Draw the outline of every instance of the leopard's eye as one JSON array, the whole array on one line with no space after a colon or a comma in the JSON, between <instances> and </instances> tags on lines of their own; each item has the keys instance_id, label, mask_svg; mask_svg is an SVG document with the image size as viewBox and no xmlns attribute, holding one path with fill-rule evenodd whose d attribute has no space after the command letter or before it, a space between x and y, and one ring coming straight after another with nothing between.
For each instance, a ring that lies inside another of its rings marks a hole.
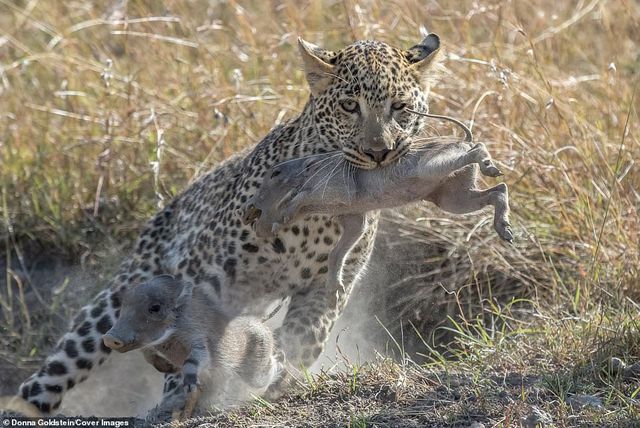
<instances>
[{"instance_id":1,"label":"leopard's eye","mask_svg":"<svg viewBox=\"0 0 640 428\"><path fill-rule=\"evenodd\" d=\"M392 110L397 111L404 110L406 107L406 103L399 101L395 101L391 106Z\"/></svg>"},{"instance_id":2,"label":"leopard's eye","mask_svg":"<svg viewBox=\"0 0 640 428\"><path fill-rule=\"evenodd\" d=\"M358 112L357 111L359 110L359 106L356 100L352 99L346 99L340 102L341 107L347 112L352 113Z\"/></svg>"}]
</instances>

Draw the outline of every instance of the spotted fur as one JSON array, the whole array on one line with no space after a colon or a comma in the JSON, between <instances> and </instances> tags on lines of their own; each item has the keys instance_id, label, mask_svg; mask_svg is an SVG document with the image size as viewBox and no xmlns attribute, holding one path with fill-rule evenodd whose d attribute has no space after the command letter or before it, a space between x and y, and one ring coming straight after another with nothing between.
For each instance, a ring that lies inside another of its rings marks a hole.
<instances>
[{"instance_id":1,"label":"spotted fur","mask_svg":"<svg viewBox=\"0 0 640 428\"><path fill-rule=\"evenodd\" d=\"M300 40L300 49L312 95L300 116L275 128L257 145L233 156L199 179L150 220L144 228L130 256L126 258L110 286L81 311L41 368L20 387L20 394L44 412L56 411L65 392L86 378L92 369L105 361L111 351L99 340L119 316L120 304L116 290L134 286L157 275L168 274L192 283L232 316L243 313L262 315L271 302L288 297L290 301L283 324L275 333L281 352L292 367L310 366L321 353L332 326L346 304L354 283L363 272L371 252L379 215L375 210L366 216L363 231L344 260L340 285L329 279L329 257L342 233L342 227L328 216L309 216L279 231L275 238L259 238L250 226L243 223L241 213L246 202L260 187L266 173L276 164L292 159L338 150L353 166L370 170L395 161L409 150L413 138L423 126L422 117L407 112L407 108L426 112L432 66L437 56L439 40L433 33L409 50L401 50L377 41L358 41L337 52L328 51ZM173 392L178 374L166 377L165 395ZM322 171L329 176L336 171Z\"/></svg>"}]
</instances>

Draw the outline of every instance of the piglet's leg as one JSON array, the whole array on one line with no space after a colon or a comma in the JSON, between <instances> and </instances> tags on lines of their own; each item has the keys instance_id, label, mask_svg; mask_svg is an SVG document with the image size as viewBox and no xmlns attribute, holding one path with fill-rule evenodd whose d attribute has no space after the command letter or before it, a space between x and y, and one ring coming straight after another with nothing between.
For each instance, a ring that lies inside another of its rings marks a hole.
<instances>
[{"instance_id":1,"label":"piglet's leg","mask_svg":"<svg viewBox=\"0 0 640 428\"><path fill-rule=\"evenodd\" d=\"M234 370L250 387L261 389L266 387L281 375L282 366L277 360L274 354L274 340L272 332L264 324L255 322L250 324L244 328L245 342L245 349L242 351L243 357L237 361L231 361L230 364L237 364Z\"/></svg>"},{"instance_id":2,"label":"piglet's leg","mask_svg":"<svg viewBox=\"0 0 640 428\"><path fill-rule=\"evenodd\" d=\"M513 242L513 235L509 221L509 212L508 189L506 184L500 183L494 187L484 190L460 187L456 188L450 187L444 188L431 199L435 204L445 211L456 214L464 214L474 212L491 205L494 207L494 228L500 237L509 242Z\"/></svg>"},{"instance_id":3,"label":"piglet's leg","mask_svg":"<svg viewBox=\"0 0 640 428\"><path fill-rule=\"evenodd\" d=\"M418 171L420 176L427 178L431 178L446 177L455 172L471 164L478 164L481 172L484 176L496 177L502 175L501 171L494 165L490 155L484 144L480 143L473 146L466 143L449 144L443 148L439 148L433 151L428 148L424 150L425 153L424 160L420 162Z\"/></svg>"},{"instance_id":4,"label":"piglet's leg","mask_svg":"<svg viewBox=\"0 0 640 428\"><path fill-rule=\"evenodd\" d=\"M175 373L165 373L164 378L164 382L163 397L161 403L149 411L146 417L147 423L156 424L165 423L175 419L179 419L185 404L185 396L183 386L183 379L182 372L179 371Z\"/></svg>"},{"instance_id":5,"label":"piglet's leg","mask_svg":"<svg viewBox=\"0 0 640 428\"><path fill-rule=\"evenodd\" d=\"M182 413L179 417L180 420L185 420L191 417L195 409L200 396L200 391L197 387L193 392L189 393L186 398L185 407Z\"/></svg>"},{"instance_id":6,"label":"piglet's leg","mask_svg":"<svg viewBox=\"0 0 640 428\"><path fill-rule=\"evenodd\" d=\"M198 375L200 370L208 365L209 361L209 352L204 340L198 340L193 343L189 356L185 361L182 369L184 382L184 390L186 394L186 402L184 410L182 414L181 419L189 418L193 412L199 399L200 391L198 387Z\"/></svg>"},{"instance_id":7,"label":"piglet's leg","mask_svg":"<svg viewBox=\"0 0 640 428\"><path fill-rule=\"evenodd\" d=\"M339 216L338 220L342 228L342 234L336 246L329 255L329 270L330 280L335 284L330 285L336 289L344 290L345 286L342 277L342 269L344 265L345 257L354 245L362 236L365 230L365 214L351 214Z\"/></svg>"}]
</instances>

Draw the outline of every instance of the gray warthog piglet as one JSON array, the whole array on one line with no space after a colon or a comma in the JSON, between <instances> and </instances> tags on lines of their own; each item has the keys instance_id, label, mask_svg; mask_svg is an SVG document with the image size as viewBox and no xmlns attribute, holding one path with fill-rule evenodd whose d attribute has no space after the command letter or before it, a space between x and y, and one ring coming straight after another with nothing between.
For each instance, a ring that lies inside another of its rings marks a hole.
<instances>
[{"instance_id":1,"label":"gray warthog piglet","mask_svg":"<svg viewBox=\"0 0 640 428\"><path fill-rule=\"evenodd\" d=\"M161 372L182 375L183 389L176 385L175 395L184 397L185 392L184 409L181 418L189 417L199 398L201 374L206 372L216 385L206 385L206 389L224 394L225 382L231 374L236 374L252 388L266 388L277 375L279 369L274 357L274 340L271 331L256 317L245 316L229 317L202 290L168 275L163 275L141 284L121 291L122 308L116 323L102 338L106 346L119 352L126 352L136 349L142 349L146 359ZM182 404L166 404L174 411Z\"/></svg>"},{"instance_id":2,"label":"gray warthog piglet","mask_svg":"<svg viewBox=\"0 0 640 428\"><path fill-rule=\"evenodd\" d=\"M439 137L438 141L429 141L405 155L395 164L370 170L355 168L343 159L339 153L325 153L287 161L272 168L259 190L247 203L244 214L245 223L255 222L254 226L259 236L270 237L296 218L312 214L324 214L338 217L343 227L342 237L330 257L330 273L336 281L341 281L338 269L344 257L361 234L364 227L364 213L372 210L397 207L421 200L430 201L445 211L456 214L464 214L477 211L489 206L494 206L494 228L502 239L511 242L513 237L509 221L508 187L504 182L485 190L478 189L478 173L491 177L503 175L494 164L484 144L447 141Z\"/></svg>"}]
</instances>

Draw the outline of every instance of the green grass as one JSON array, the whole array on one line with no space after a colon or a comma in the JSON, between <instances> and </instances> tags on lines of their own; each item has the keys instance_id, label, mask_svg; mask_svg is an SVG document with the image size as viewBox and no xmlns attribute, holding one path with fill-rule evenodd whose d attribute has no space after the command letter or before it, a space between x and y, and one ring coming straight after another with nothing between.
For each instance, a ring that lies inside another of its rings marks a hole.
<instances>
[{"instance_id":1,"label":"green grass","mask_svg":"<svg viewBox=\"0 0 640 428\"><path fill-rule=\"evenodd\" d=\"M0 252L6 265L0 296L3 355L41 359L53 334L26 305L24 295L38 288L18 275L35 247L75 262L101 264L125 247L148 217L204 171L241 148L259 141L273 125L299 113L308 95L295 45L297 35L335 50L355 39L374 38L407 48L419 40L421 24L440 35L448 54L439 84L433 89L431 111L472 121L475 138L486 143L509 185L517 243L510 247L491 240L489 226L472 217L451 224L444 214L418 208L405 214L413 236L450 238L458 250L441 258L462 260L457 273L466 287L451 295L446 347L435 346L428 331L422 331L426 364L418 370L409 362L389 368L386 361L375 367L396 383L403 371L415 377L414 389L427 394L434 375L444 381L450 374L465 373L472 382L459 389L478 398L474 402L445 404L423 413L445 425L479 414L487 426L512 426L535 405L552 414L556 426L623 424L638 419L639 384L606 370L612 356L633 364L640 359L639 310L640 208L640 127L637 89L640 64L640 8L635 1L481 1L425 2L416 0L357 2L278 2L130 1L122 11L108 2L60 2L0 0ZM308 376L300 406L322 402L323 385L348 403L369 396L371 385L384 386L384 377L370 379L370 369L353 365L339 378ZM495 374L511 372L536 378L535 383L507 393L508 403L496 394ZM497 268L508 272L522 290L510 290L510 300L493 296L488 273ZM341 426L370 426L380 420L373 410L355 406L342 414ZM570 409L565 400L572 394L598 395L606 409ZM262 406L256 413L260 417L286 410ZM46 304L78 290L43 296ZM395 403L404 409L399 393L410 393L397 386ZM447 227L440 230L429 226L435 218Z\"/></svg>"}]
</instances>

